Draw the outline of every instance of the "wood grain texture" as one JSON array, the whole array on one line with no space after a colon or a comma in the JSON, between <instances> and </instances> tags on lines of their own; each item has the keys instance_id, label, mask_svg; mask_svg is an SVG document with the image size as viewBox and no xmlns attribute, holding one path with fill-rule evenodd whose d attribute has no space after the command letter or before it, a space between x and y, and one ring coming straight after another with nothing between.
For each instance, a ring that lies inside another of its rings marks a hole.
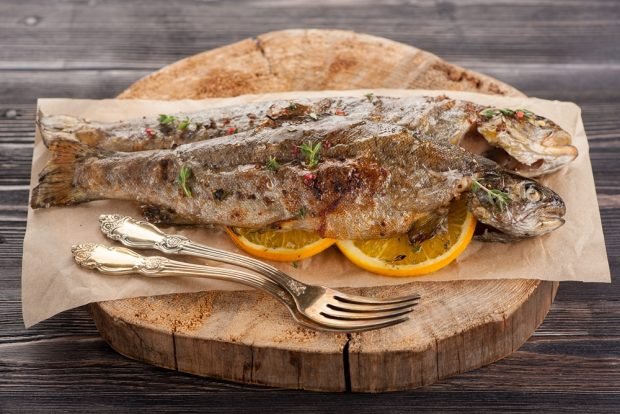
<instances>
[{"instance_id":1,"label":"wood grain texture","mask_svg":"<svg viewBox=\"0 0 620 414\"><path fill-rule=\"evenodd\" d=\"M236 385L152 367L118 355L104 343L84 308L68 311L25 331L21 323L20 260L26 213L29 166L3 157L0 190L0 412L101 412L139 410L158 412L254 412L258 411L335 412L508 412L617 412L619 404L620 322L620 285L616 280L620 267L620 191L617 155L620 151L620 54L618 50L620 3L613 1L548 0L544 1L390 1L380 8L368 1L318 1L220 2L151 0L128 6L120 1L67 1L7 0L0 3L0 156L19 142L23 156L29 158L34 134L34 105L37 97L109 98L148 73L181 58L265 32L294 27L342 28L374 34L429 50L447 60L501 79L531 96L574 101L581 106L588 137L613 281L613 285L562 283L549 315L531 338L513 355L486 367L413 391L376 395L306 393ZM21 119L7 118L5 112L14 109L23 114ZM9 171L16 176L11 181L4 178Z\"/></svg>"}]
</instances>

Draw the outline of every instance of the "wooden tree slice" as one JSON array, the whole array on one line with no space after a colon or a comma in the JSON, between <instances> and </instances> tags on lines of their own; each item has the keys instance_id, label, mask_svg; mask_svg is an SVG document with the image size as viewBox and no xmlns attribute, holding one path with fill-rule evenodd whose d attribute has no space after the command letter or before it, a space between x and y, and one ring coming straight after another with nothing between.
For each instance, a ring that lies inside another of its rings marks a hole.
<instances>
[{"instance_id":1,"label":"wooden tree slice","mask_svg":"<svg viewBox=\"0 0 620 414\"><path fill-rule=\"evenodd\" d=\"M247 383L299 389L374 392L406 389L421 386L501 359L521 346L543 320L554 298L558 283L531 280L501 281L416 282L394 286L347 290L357 293L386 297L418 292L423 298L410 321L391 328L350 335L315 332L297 326L282 306L266 295L254 291L181 294L100 302L90 307L100 333L112 347L123 355L159 366L211 377ZM416 88L461 90L517 96L523 95L510 86L488 77L450 64L427 52L382 38L342 31L316 30L290 30L270 33L181 60L137 82L119 96L123 98L167 99L221 97L277 91L376 88Z\"/></svg>"}]
</instances>

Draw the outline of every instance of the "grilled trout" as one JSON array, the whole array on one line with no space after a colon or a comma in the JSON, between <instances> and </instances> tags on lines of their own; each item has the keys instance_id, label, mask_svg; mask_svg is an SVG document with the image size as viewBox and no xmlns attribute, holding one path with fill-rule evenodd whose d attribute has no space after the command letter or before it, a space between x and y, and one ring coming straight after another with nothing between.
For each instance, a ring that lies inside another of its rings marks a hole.
<instances>
[{"instance_id":1,"label":"grilled trout","mask_svg":"<svg viewBox=\"0 0 620 414\"><path fill-rule=\"evenodd\" d=\"M31 207L36 208L75 204L102 199L134 200L155 210L169 212L166 221L202 224L216 224L249 228L298 229L316 232L323 237L342 239L373 239L408 233L413 243L432 237L440 225L451 201L459 197L469 197L469 208L479 220L512 239L535 236L554 230L563 224L564 204L559 196L539 183L504 170L493 162L453 145L419 138L410 129L397 125L324 116L316 122L299 124L294 128L261 128L239 133L234 139L219 137L170 149L130 152L117 152L88 146L74 140L57 139L50 142L51 160L39 175L39 184L32 192Z\"/></svg>"},{"instance_id":2,"label":"grilled trout","mask_svg":"<svg viewBox=\"0 0 620 414\"><path fill-rule=\"evenodd\" d=\"M422 138L459 145L474 153L493 160L509 170L528 176L537 176L557 170L577 157L577 150L571 143L571 136L552 121L525 110L484 107L470 102L451 99L444 96L395 98L368 96L364 98L346 97L263 102L211 109L196 113L169 115L117 123L98 123L67 116L41 116L39 120L43 138L46 144L58 138L76 139L89 145L116 151L133 151L169 148L182 144L235 134L258 128L275 128L283 126L290 128L326 117L337 117L343 122L369 121L403 126Z\"/></svg>"}]
</instances>

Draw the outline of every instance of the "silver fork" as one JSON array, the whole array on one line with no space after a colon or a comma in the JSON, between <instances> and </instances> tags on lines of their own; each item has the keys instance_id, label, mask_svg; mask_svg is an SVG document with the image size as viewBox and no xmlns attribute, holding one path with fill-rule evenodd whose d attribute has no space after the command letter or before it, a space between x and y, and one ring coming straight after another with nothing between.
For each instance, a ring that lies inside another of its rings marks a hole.
<instances>
[{"instance_id":1,"label":"silver fork","mask_svg":"<svg viewBox=\"0 0 620 414\"><path fill-rule=\"evenodd\" d=\"M190 255L243 267L261 274L276 283L290 295L294 302L298 312L306 318L322 325L338 328L351 325L344 323L354 321L401 322L407 319L404 315L410 312L420 298L418 294L392 299L378 299L348 294L331 288L303 283L272 266L252 258L198 244L183 236L166 234L150 223L135 220L130 217L117 215L100 215L100 228L106 236L129 247L141 249L155 249L167 254Z\"/></svg>"},{"instance_id":2,"label":"silver fork","mask_svg":"<svg viewBox=\"0 0 620 414\"><path fill-rule=\"evenodd\" d=\"M193 264L172 260L159 256L143 256L129 249L120 247L110 247L94 243L87 243L71 246L75 261L80 265L90 269L95 269L107 275L125 275L135 273L150 277L183 276L203 277L240 283L259 289L273 296L286 306L296 322L306 327L317 330L337 332L345 332L364 331L382 328L397 324L409 319L402 314L390 317L365 320L338 320L334 321L328 320L324 324L320 321L309 319L299 312L291 296L277 284L269 279L262 276L236 270Z\"/></svg>"}]
</instances>

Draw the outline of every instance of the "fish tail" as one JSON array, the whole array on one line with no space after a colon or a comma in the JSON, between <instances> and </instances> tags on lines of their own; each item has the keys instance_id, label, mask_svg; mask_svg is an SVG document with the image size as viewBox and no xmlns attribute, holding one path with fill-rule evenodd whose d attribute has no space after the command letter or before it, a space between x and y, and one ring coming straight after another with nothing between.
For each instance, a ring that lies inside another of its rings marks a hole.
<instances>
[{"instance_id":1,"label":"fish tail","mask_svg":"<svg viewBox=\"0 0 620 414\"><path fill-rule=\"evenodd\" d=\"M35 122L43 142L49 149L51 142L61 139L76 141L82 141L75 133L78 128L80 120L70 116L61 115L47 116L39 109Z\"/></svg>"},{"instance_id":2,"label":"fish tail","mask_svg":"<svg viewBox=\"0 0 620 414\"><path fill-rule=\"evenodd\" d=\"M73 140L58 139L50 142L49 147L51 158L39 175L39 183L32 192L30 204L33 209L76 204L92 200L85 190L76 186L75 174L76 168L88 158L100 156L105 152L99 149L93 148Z\"/></svg>"}]
</instances>

